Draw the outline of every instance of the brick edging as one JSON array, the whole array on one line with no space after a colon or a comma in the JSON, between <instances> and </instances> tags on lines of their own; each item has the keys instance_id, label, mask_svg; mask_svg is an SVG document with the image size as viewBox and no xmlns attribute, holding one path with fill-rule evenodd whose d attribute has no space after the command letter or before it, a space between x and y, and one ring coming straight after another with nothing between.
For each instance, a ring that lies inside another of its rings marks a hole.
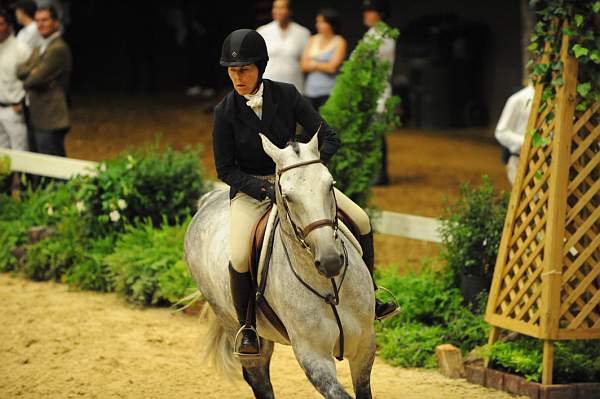
<instances>
[{"instance_id":1,"label":"brick edging","mask_svg":"<svg viewBox=\"0 0 600 399\"><path fill-rule=\"evenodd\" d=\"M600 398L600 383L586 383L549 385L545 386L538 383L528 381L522 377L512 374L488 368L466 364L465 369L467 381L484 386L505 391L517 395L527 396L532 399L595 399Z\"/></svg>"}]
</instances>

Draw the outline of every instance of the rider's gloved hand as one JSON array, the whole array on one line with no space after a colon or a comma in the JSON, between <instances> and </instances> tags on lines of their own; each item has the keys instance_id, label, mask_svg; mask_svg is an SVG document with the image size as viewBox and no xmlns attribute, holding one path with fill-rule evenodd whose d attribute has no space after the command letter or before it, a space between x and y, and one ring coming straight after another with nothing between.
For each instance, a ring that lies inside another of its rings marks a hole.
<instances>
[{"instance_id":1,"label":"rider's gloved hand","mask_svg":"<svg viewBox=\"0 0 600 399\"><path fill-rule=\"evenodd\" d=\"M263 193L263 199L269 199L273 204L275 201L275 193L274 184L270 182L266 182L264 186L260 189Z\"/></svg>"}]
</instances>

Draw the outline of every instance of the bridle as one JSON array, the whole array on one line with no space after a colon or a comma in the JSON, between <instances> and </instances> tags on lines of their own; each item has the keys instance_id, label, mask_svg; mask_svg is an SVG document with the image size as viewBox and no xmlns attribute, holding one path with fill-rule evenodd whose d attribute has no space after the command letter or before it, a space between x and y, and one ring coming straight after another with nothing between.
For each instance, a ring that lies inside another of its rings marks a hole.
<instances>
[{"instance_id":1,"label":"bridle","mask_svg":"<svg viewBox=\"0 0 600 399\"><path fill-rule=\"evenodd\" d=\"M303 228L299 227L293 220L287 200L283 194L280 182L282 174L290 170L305 166L322 162L318 159L306 161L285 167L277 171L277 189L281 198L287 217L293 229L296 239L299 241L303 248L310 252L310 248L305 238L313 231L319 228L329 226L333 228L334 234L334 238L338 238L337 201L335 191L332 186L331 190L333 197L335 209L333 216L333 219L321 219L309 224Z\"/></svg>"},{"instance_id":2,"label":"bridle","mask_svg":"<svg viewBox=\"0 0 600 399\"><path fill-rule=\"evenodd\" d=\"M282 192L280 181L281 175L287 171L312 164L321 163L320 159L315 159L302 162L285 167L277 171L277 189L281 198L288 219L292 227L297 240L299 241L303 248L310 252L310 248L305 238L313 231L321 227L332 226L334 233L334 239L338 238L337 201L333 185L331 189L334 201L335 211L332 220L328 219L324 219L318 220L309 224L302 229L294 222L286 199ZM348 266L348 254L345 246L343 240L341 240L341 245L344 252L343 270L339 283L337 285L334 278L330 279L332 286L333 294L321 294L315 289L302 279L293 266L285 242L283 245L284 252L289 266L294 275L301 284L331 307L333 313L339 330L339 354L335 357L341 361L344 357L344 333L341 319L337 310L340 301L340 297L339 293L345 278Z\"/></svg>"}]
</instances>

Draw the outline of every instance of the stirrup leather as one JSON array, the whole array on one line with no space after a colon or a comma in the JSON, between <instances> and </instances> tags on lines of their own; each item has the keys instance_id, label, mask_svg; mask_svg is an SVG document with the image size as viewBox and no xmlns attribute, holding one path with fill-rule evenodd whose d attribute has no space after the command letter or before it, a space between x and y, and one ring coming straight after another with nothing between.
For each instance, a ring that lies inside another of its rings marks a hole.
<instances>
[{"instance_id":1,"label":"stirrup leather","mask_svg":"<svg viewBox=\"0 0 600 399\"><path fill-rule=\"evenodd\" d=\"M234 341L234 354L238 359L243 360L248 360L259 359L261 356L261 347L260 338L258 335L257 331L253 326L249 325L243 325L238 331L235 336ZM240 345L240 338L243 332L247 330L253 331L257 338L258 348L258 353L254 354L240 353L238 349Z\"/></svg>"},{"instance_id":2,"label":"stirrup leather","mask_svg":"<svg viewBox=\"0 0 600 399\"><path fill-rule=\"evenodd\" d=\"M393 301L395 305L395 310L387 314L383 315L379 317L375 316L375 320L380 321L393 317L400 313L400 308L399 303L397 299L393 293L388 289L382 286L378 286L377 288L383 290L389 294L393 299Z\"/></svg>"}]
</instances>

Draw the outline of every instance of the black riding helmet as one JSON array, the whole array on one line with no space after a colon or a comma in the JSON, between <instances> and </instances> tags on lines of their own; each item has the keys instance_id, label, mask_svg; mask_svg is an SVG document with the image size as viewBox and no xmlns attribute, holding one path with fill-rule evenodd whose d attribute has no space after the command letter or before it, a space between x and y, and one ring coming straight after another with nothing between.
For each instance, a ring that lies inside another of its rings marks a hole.
<instances>
[{"instance_id":1,"label":"black riding helmet","mask_svg":"<svg viewBox=\"0 0 600 399\"><path fill-rule=\"evenodd\" d=\"M240 29L234 31L227 36L223 43L220 61L220 65L226 67L236 67L254 64L258 67L260 77L264 72L268 59L269 59L266 44L262 36L254 30L248 29Z\"/></svg>"}]
</instances>

